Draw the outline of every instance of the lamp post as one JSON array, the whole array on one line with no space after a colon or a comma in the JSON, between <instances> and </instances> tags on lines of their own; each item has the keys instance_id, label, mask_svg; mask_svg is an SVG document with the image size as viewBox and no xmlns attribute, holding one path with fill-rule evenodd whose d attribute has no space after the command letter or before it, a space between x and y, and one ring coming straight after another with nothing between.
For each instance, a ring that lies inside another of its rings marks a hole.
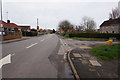
<instances>
[{"instance_id":1,"label":"lamp post","mask_svg":"<svg viewBox=\"0 0 120 80\"><path fill-rule=\"evenodd\" d=\"M2 16L2 0L1 1L1 41L3 41L3 27Z\"/></svg>"}]
</instances>

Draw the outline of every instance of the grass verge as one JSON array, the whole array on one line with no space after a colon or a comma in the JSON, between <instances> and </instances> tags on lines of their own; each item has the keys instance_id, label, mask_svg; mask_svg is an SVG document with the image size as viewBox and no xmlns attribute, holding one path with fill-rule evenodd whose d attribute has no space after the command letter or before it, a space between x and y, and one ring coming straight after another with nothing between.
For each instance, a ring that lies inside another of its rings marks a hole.
<instances>
[{"instance_id":1,"label":"grass verge","mask_svg":"<svg viewBox=\"0 0 120 80\"><path fill-rule=\"evenodd\" d=\"M67 38L80 40L101 40L105 41L109 39L99 38L86 38L74 37L68 37L64 36L64 38Z\"/></svg>"},{"instance_id":2,"label":"grass verge","mask_svg":"<svg viewBox=\"0 0 120 80\"><path fill-rule=\"evenodd\" d=\"M105 45L94 48L91 50L91 54L92 54L103 60L107 60L118 59L120 58L120 44L115 44L111 46L107 46Z\"/></svg>"}]
</instances>

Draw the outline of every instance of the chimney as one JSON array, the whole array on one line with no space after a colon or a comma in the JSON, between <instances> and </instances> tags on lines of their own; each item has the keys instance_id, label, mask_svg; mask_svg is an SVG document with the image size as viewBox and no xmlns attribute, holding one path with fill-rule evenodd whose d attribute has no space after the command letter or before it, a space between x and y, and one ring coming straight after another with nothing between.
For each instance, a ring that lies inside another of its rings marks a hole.
<instances>
[{"instance_id":1,"label":"chimney","mask_svg":"<svg viewBox=\"0 0 120 80\"><path fill-rule=\"evenodd\" d=\"M7 20L7 23L10 23L10 20Z\"/></svg>"}]
</instances>

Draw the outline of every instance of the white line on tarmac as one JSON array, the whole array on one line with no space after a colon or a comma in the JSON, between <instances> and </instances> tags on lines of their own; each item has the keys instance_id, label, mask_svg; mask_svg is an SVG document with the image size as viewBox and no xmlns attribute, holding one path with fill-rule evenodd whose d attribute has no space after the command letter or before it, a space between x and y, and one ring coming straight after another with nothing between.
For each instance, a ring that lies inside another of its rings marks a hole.
<instances>
[{"instance_id":1,"label":"white line on tarmac","mask_svg":"<svg viewBox=\"0 0 120 80\"><path fill-rule=\"evenodd\" d=\"M10 55L13 56L16 54L14 53L12 54Z\"/></svg>"},{"instance_id":2,"label":"white line on tarmac","mask_svg":"<svg viewBox=\"0 0 120 80\"><path fill-rule=\"evenodd\" d=\"M35 43L31 45L25 48L29 48L39 43Z\"/></svg>"},{"instance_id":3,"label":"white line on tarmac","mask_svg":"<svg viewBox=\"0 0 120 80\"><path fill-rule=\"evenodd\" d=\"M89 60L92 65L95 66L101 66L101 64L96 60Z\"/></svg>"},{"instance_id":4,"label":"white line on tarmac","mask_svg":"<svg viewBox=\"0 0 120 80\"><path fill-rule=\"evenodd\" d=\"M43 41L44 41L44 39L40 40Z\"/></svg>"},{"instance_id":5,"label":"white line on tarmac","mask_svg":"<svg viewBox=\"0 0 120 80\"><path fill-rule=\"evenodd\" d=\"M4 65L10 63L11 63L11 57L12 55L10 53L9 55L5 57L0 60L0 68Z\"/></svg>"}]
</instances>

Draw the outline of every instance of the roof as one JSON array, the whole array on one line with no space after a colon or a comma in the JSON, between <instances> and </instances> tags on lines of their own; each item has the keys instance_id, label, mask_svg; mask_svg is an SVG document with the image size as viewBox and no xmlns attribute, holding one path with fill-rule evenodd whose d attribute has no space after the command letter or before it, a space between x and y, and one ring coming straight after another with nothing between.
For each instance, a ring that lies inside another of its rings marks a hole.
<instances>
[{"instance_id":1,"label":"roof","mask_svg":"<svg viewBox=\"0 0 120 80\"><path fill-rule=\"evenodd\" d=\"M16 28L22 28L14 23L7 23L3 21L2 20L3 26L3 27ZM0 21L1 23L1 19Z\"/></svg>"},{"instance_id":2,"label":"roof","mask_svg":"<svg viewBox=\"0 0 120 80\"><path fill-rule=\"evenodd\" d=\"M18 25L21 27L31 27L29 26L24 26Z\"/></svg>"},{"instance_id":3,"label":"roof","mask_svg":"<svg viewBox=\"0 0 120 80\"><path fill-rule=\"evenodd\" d=\"M120 24L120 18L116 18L118 19L111 19L103 22L100 26L100 27L105 26L109 26L115 24Z\"/></svg>"},{"instance_id":4,"label":"roof","mask_svg":"<svg viewBox=\"0 0 120 80\"><path fill-rule=\"evenodd\" d=\"M30 28L30 24L18 24L18 26L29 26Z\"/></svg>"}]
</instances>

